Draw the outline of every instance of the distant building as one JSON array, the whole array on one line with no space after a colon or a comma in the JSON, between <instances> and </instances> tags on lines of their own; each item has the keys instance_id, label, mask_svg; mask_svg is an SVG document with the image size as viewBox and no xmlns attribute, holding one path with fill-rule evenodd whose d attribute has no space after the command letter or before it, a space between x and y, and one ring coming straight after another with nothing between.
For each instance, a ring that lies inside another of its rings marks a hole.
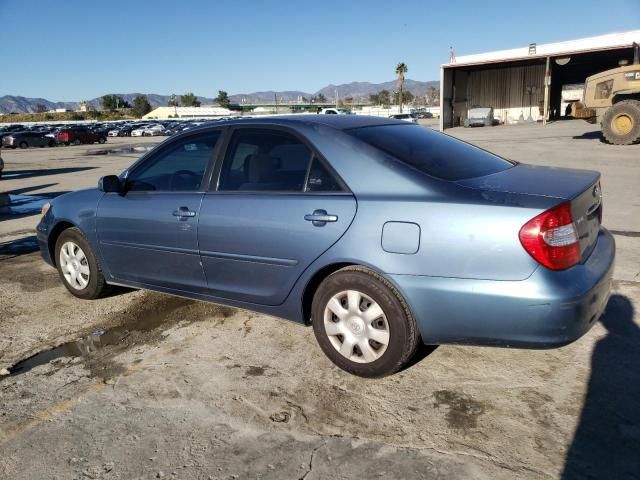
<instances>
[{"instance_id":1,"label":"distant building","mask_svg":"<svg viewBox=\"0 0 640 480\"><path fill-rule=\"evenodd\" d=\"M238 113L222 107L213 105L208 106L194 107L178 107L168 106L158 107L142 117L145 119L157 119L180 118L197 118L216 117L232 115Z\"/></svg>"},{"instance_id":2,"label":"distant building","mask_svg":"<svg viewBox=\"0 0 640 480\"><path fill-rule=\"evenodd\" d=\"M476 106L493 107L495 117L506 123L518 123L524 121L546 121L564 116L568 98L563 98L563 87L582 83L591 75L619 66L620 61L630 61L633 57L633 42L640 42L640 29L548 44L531 44L526 47L454 57L450 59L450 63L441 65L440 102L442 111L440 128L444 129L463 124L469 108Z\"/></svg>"},{"instance_id":3,"label":"distant building","mask_svg":"<svg viewBox=\"0 0 640 480\"><path fill-rule=\"evenodd\" d=\"M84 100L80 102L79 109L80 112L87 112L90 110L90 106L87 101Z\"/></svg>"}]
</instances>

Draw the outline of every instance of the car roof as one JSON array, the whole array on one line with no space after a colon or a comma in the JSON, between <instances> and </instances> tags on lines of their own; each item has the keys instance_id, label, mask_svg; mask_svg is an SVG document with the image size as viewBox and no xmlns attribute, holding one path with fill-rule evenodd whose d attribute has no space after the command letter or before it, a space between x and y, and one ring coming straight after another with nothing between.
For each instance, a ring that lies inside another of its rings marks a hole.
<instances>
[{"instance_id":1,"label":"car roof","mask_svg":"<svg viewBox=\"0 0 640 480\"><path fill-rule=\"evenodd\" d=\"M343 130L373 126L390 125L398 124L402 125L406 123L392 119L379 117L360 115L334 115L312 114L295 114L293 115L278 115L229 120L220 125L283 125L295 126L297 124L317 124L327 126L339 130ZM210 128L213 125L206 125Z\"/></svg>"}]
</instances>

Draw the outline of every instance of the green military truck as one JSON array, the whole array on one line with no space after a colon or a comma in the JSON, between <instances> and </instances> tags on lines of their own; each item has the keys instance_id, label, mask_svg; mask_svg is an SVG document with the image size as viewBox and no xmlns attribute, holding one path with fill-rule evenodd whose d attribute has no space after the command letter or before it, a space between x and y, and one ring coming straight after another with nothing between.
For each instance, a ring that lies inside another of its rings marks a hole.
<instances>
[{"instance_id":1,"label":"green military truck","mask_svg":"<svg viewBox=\"0 0 640 480\"><path fill-rule=\"evenodd\" d=\"M573 103L572 115L576 118L581 118L591 123L600 123L603 134L607 142L617 145L628 145L640 142L640 74L639 45L634 43L634 59L633 64L623 66L593 75L586 79L582 102Z\"/></svg>"}]
</instances>

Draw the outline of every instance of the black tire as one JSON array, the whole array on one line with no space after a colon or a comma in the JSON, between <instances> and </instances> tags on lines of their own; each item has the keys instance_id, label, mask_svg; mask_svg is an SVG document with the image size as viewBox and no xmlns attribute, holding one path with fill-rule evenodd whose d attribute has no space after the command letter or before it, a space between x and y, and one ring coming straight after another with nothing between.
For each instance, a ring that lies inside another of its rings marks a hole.
<instances>
[{"instance_id":1,"label":"black tire","mask_svg":"<svg viewBox=\"0 0 640 480\"><path fill-rule=\"evenodd\" d=\"M70 142L64 142L65 147L66 146L69 146L70 144Z\"/></svg>"},{"instance_id":2,"label":"black tire","mask_svg":"<svg viewBox=\"0 0 640 480\"><path fill-rule=\"evenodd\" d=\"M83 142L80 139L76 138L73 143L75 146L76 144L76 146L81 144Z\"/></svg>"},{"instance_id":3,"label":"black tire","mask_svg":"<svg viewBox=\"0 0 640 480\"><path fill-rule=\"evenodd\" d=\"M55 261L58 272L63 283L69 292L78 298L90 300L100 298L109 293L110 287L103 276L101 268L91 247L81 232L78 228L73 227L65 230L61 233L56 242L55 249ZM81 248L86 258L86 264L89 268L89 276L88 283L84 289L77 289L70 285L65 277L61 266L60 253L64 244L69 241L72 242Z\"/></svg>"},{"instance_id":4,"label":"black tire","mask_svg":"<svg viewBox=\"0 0 640 480\"><path fill-rule=\"evenodd\" d=\"M106 138L102 137L101 137L98 142L99 144L103 144L107 141Z\"/></svg>"},{"instance_id":5,"label":"black tire","mask_svg":"<svg viewBox=\"0 0 640 480\"><path fill-rule=\"evenodd\" d=\"M56 146L56 142L54 140L50 140L48 143L48 147L50 147L51 148Z\"/></svg>"},{"instance_id":6,"label":"black tire","mask_svg":"<svg viewBox=\"0 0 640 480\"><path fill-rule=\"evenodd\" d=\"M605 113L601 123L601 127L604 137L608 143L619 145L629 145L635 143L640 142L640 101L636 100L623 100L611 106ZM617 119L622 118L626 119L625 122L630 122L630 129L622 131L617 127Z\"/></svg>"},{"instance_id":7,"label":"black tire","mask_svg":"<svg viewBox=\"0 0 640 480\"><path fill-rule=\"evenodd\" d=\"M19 147L22 149L25 149L29 147L28 143L25 141L23 141L19 143Z\"/></svg>"},{"instance_id":8,"label":"black tire","mask_svg":"<svg viewBox=\"0 0 640 480\"><path fill-rule=\"evenodd\" d=\"M396 372L404 367L415 353L420 341L420 336L413 316L407 304L395 287L381 275L365 267L359 266L350 266L337 271L326 278L320 285L315 293L312 304L312 322L314 333L319 345L327 357L338 367L354 375L372 378L387 376ZM389 341L386 349L379 358L368 363L360 363L349 359L341 354L331 342L324 326L324 314L326 306L333 296L347 290L357 290L376 302L383 311L388 323Z\"/></svg>"}]
</instances>

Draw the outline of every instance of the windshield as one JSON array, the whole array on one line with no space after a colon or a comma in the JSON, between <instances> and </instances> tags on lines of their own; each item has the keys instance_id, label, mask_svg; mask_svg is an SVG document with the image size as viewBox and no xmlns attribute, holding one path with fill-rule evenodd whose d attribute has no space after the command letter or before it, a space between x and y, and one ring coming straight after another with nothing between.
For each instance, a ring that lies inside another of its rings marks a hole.
<instances>
[{"instance_id":1,"label":"windshield","mask_svg":"<svg viewBox=\"0 0 640 480\"><path fill-rule=\"evenodd\" d=\"M418 125L407 124L405 125L388 125L368 127L347 130L348 133L358 138L366 143L431 176L446 180L453 181L483 176L502 171L512 167L514 163L483 150L449 136Z\"/></svg>"}]
</instances>

